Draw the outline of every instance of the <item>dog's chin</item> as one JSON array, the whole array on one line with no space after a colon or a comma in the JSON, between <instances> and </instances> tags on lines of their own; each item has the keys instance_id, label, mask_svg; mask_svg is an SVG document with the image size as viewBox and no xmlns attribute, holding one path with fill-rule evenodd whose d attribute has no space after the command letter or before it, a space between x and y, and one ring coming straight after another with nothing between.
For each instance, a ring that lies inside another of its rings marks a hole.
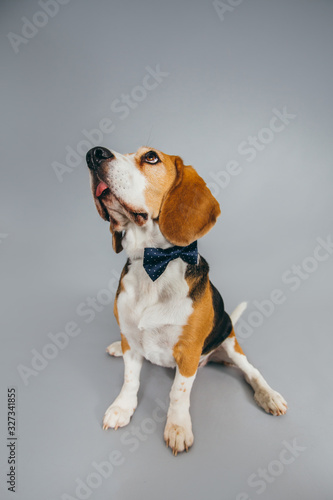
<instances>
[{"instance_id":1,"label":"dog's chin","mask_svg":"<svg viewBox=\"0 0 333 500\"><path fill-rule=\"evenodd\" d=\"M104 220L109 221L111 226L114 231L121 231L125 229L129 222L133 222L141 227L148 221L148 213L127 203L114 195L108 187L97 197L95 194L95 204L100 215Z\"/></svg>"}]
</instances>

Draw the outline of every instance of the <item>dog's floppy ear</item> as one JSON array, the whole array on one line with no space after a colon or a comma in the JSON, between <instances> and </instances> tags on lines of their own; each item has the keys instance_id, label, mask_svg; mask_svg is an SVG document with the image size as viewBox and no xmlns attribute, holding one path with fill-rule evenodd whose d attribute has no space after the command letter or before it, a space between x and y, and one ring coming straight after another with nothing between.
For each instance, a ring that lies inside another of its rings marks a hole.
<instances>
[{"instance_id":1,"label":"dog's floppy ear","mask_svg":"<svg viewBox=\"0 0 333 500\"><path fill-rule=\"evenodd\" d=\"M110 231L112 234L112 245L113 249L116 253L120 253L123 249L122 243L123 233L118 231L115 231L113 228L112 223L111 221L110 227Z\"/></svg>"},{"instance_id":2,"label":"dog's floppy ear","mask_svg":"<svg viewBox=\"0 0 333 500\"><path fill-rule=\"evenodd\" d=\"M176 168L176 178L174 183L164 200L161 207L159 218L159 225L162 233L172 244L180 246L186 246L207 233L215 223L217 218L221 214L219 204L213 196L203 180L191 166L185 166L181 158L177 156L173 158Z\"/></svg>"}]
</instances>

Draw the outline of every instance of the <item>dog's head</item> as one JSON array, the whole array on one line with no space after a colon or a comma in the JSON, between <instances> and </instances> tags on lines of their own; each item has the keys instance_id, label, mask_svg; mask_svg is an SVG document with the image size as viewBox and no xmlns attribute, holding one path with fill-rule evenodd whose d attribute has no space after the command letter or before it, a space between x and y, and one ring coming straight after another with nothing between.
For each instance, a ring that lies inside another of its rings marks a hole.
<instances>
[{"instance_id":1,"label":"dog's head","mask_svg":"<svg viewBox=\"0 0 333 500\"><path fill-rule=\"evenodd\" d=\"M91 186L94 199L98 212L103 219L110 222L110 227L113 237L113 248L118 254L122 249L122 238L131 223L142 227L151 221L158 224L162 235L172 244L182 246L188 245L208 232L216 222L216 218L220 215L220 207L203 180L191 166L185 166L180 157L168 155L152 148L142 147L135 153L123 155L102 147L95 147L88 152L86 158L90 172Z\"/></svg>"}]
</instances>

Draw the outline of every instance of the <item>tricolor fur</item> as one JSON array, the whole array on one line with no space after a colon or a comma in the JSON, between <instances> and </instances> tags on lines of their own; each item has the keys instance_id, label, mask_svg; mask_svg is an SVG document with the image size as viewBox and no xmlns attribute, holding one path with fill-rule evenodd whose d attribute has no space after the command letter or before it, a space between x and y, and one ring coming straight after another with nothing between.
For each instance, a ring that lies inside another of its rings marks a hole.
<instances>
[{"instance_id":1,"label":"tricolor fur","mask_svg":"<svg viewBox=\"0 0 333 500\"><path fill-rule=\"evenodd\" d=\"M144 358L158 365L177 369L170 395L170 403L164 435L166 442L172 449L175 455L194 444L189 410L191 389L198 367L210 361L231 363L241 369L254 391L255 400L268 412L276 415L285 414L287 406L282 396L270 387L259 372L248 361L237 341L233 327L247 304L241 304L230 317L225 311L222 297L209 279L209 266L201 255L196 265L188 264L179 258L170 262L162 275L154 283L143 268L143 256L145 247L166 248L176 245L186 246L204 235L213 227L220 212L220 207L203 180L191 166L185 166L179 156L171 156L147 147L140 148L136 153L125 155L99 147L88 151L87 160L90 171L92 192L97 209L102 218L109 221L113 240L113 248L117 253L124 249L129 257L121 275L114 305L114 312L121 331L121 341L110 345L107 351L112 355L123 355L125 366L124 384L119 395L106 411L103 428L116 428L127 425L137 405L140 371Z\"/></svg>"}]
</instances>

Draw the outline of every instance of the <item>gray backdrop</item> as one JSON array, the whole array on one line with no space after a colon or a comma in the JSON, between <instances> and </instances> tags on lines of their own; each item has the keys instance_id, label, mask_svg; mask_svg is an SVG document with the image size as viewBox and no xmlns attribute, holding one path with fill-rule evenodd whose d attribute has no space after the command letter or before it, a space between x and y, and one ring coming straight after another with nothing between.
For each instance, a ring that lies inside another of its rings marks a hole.
<instances>
[{"instance_id":1,"label":"gray backdrop","mask_svg":"<svg viewBox=\"0 0 333 500\"><path fill-rule=\"evenodd\" d=\"M0 245L1 265L1 498L28 500L91 498L137 499L202 498L230 500L331 499L333 495L331 467L332 413L331 383L332 265L332 79L333 5L331 1L242 0L208 1L93 1L66 0L46 1L1 1L2 121ZM200 251L210 263L212 281L220 289L229 313L242 300L250 301L237 330L244 351L273 387L282 393L290 405L285 417L272 417L255 405L252 392L235 369L210 364L199 372L192 394L191 405L195 442L190 452L174 458L163 442L166 404L174 372L145 363L137 410L128 428L104 432L101 426L104 411L121 389L124 363L105 354L105 346L120 337L110 302L126 255L114 255L107 223L99 218L91 196L84 156L88 148L99 143L125 154L145 143L171 154L177 154L197 169L221 204L222 215L213 230L200 242ZM7 388L16 387L16 494L7 490L8 457Z\"/></svg>"}]
</instances>

